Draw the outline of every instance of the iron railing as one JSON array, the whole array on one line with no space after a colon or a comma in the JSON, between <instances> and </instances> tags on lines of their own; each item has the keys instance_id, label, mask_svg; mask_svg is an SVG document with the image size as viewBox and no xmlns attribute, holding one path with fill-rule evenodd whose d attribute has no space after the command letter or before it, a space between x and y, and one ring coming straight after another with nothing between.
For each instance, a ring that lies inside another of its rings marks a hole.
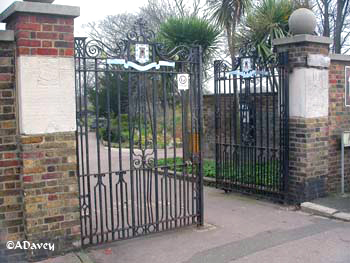
<instances>
[{"instance_id":1,"label":"iron railing","mask_svg":"<svg viewBox=\"0 0 350 263\"><path fill-rule=\"evenodd\" d=\"M216 186L226 191L237 190L266 196L280 200L284 199L288 184L288 80L286 67L288 58L286 54L280 54L278 57L267 62L256 57L240 57L232 68L222 61L215 61L215 122L216 176Z\"/></svg>"}]
</instances>

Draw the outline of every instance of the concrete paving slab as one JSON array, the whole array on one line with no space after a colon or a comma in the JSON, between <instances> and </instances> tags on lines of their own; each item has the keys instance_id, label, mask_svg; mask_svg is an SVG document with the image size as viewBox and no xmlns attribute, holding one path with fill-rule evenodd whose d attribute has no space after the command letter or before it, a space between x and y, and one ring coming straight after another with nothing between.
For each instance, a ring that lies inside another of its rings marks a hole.
<instances>
[{"instance_id":1,"label":"concrete paving slab","mask_svg":"<svg viewBox=\"0 0 350 263\"><path fill-rule=\"evenodd\" d=\"M326 197L317 199L310 202L306 202L301 204L301 210L305 212L318 215L336 219L349 222L350 220L350 195L348 194L343 195L339 194L335 194Z\"/></svg>"},{"instance_id":2,"label":"concrete paving slab","mask_svg":"<svg viewBox=\"0 0 350 263\"><path fill-rule=\"evenodd\" d=\"M332 208L317 204L310 202L305 202L301 204L301 209L302 211L310 213L327 217L332 217L335 213L340 212L336 209Z\"/></svg>"},{"instance_id":3,"label":"concrete paving slab","mask_svg":"<svg viewBox=\"0 0 350 263\"><path fill-rule=\"evenodd\" d=\"M345 221L350 222L350 213L346 213L340 212L335 214L332 216L336 219L342 220Z\"/></svg>"},{"instance_id":4,"label":"concrete paving slab","mask_svg":"<svg viewBox=\"0 0 350 263\"><path fill-rule=\"evenodd\" d=\"M330 195L326 197L317 199L312 201L312 203L313 203L333 208L340 211L341 212L350 213L350 195L349 193L344 195L338 194L336 194Z\"/></svg>"}]
</instances>

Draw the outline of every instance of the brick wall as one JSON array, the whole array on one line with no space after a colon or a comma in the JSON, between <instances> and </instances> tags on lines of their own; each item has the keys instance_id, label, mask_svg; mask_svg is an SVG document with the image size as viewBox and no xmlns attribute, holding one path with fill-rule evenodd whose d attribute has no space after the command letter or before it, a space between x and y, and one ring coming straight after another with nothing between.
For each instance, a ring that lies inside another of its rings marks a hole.
<instances>
[{"instance_id":1,"label":"brick wall","mask_svg":"<svg viewBox=\"0 0 350 263\"><path fill-rule=\"evenodd\" d=\"M47 250L37 251L31 256L37 259L72 250L75 247L72 245L80 246L80 234L79 205L78 184L76 174L76 152L75 133L72 132L35 136L21 136L21 152L23 160L23 177L24 199L25 223L25 234L27 240L55 243L55 252Z\"/></svg>"},{"instance_id":2,"label":"brick wall","mask_svg":"<svg viewBox=\"0 0 350 263\"><path fill-rule=\"evenodd\" d=\"M203 151L204 155L204 158L210 159L214 159L215 157L215 96L213 95L204 95L203 98L203 124L204 134L203 132L204 138L204 147Z\"/></svg>"},{"instance_id":3,"label":"brick wall","mask_svg":"<svg viewBox=\"0 0 350 263\"><path fill-rule=\"evenodd\" d=\"M211 159L215 159L215 146L216 140L215 121L219 122L218 123L220 134L217 139L220 143L225 143L225 136L226 138L226 143L230 143L230 133L233 132L234 120L233 122L234 106L234 99L233 95L223 95L216 97L212 94L208 95L203 95L203 118L204 140L204 158ZM215 120L215 110L216 98L220 104L219 110L217 116L217 120Z\"/></svg>"},{"instance_id":4,"label":"brick wall","mask_svg":"<svg viewBox=\"0 0 350 263\"><path fill-rule=\"evenodd\" d=\"M345 94L345 66L350 66L350 61L334 61L331 62L329 74L329 154L328 158L329 162L329 172L327 186L327 190L330 192L339 192L341 187L341 144L340 140L342 131L350 131L350 107L345 107L345 100L344 102ZM345 147L345 190L350 191L350 149Z\"/></svg>"},{"instance_id":5,"label":"brick wall","mask_svg":"<svg viewBox=\"0 0 350 263\"><path fill-rule=\"evenodd\" d=\"M269 147L273 147L275 141L275 148L279 147L279 137L280 132L279 121L279 110L278 95L273 96L264 94L261 97L258 93L254 96L254 94L240 98L253 107L255 106L255 111L252 107L252 112L249 114L256 113L255 128L256 126L256 145L266 147L269 142ZM210 159L215 159L215 106L216 100L215 95L203 95L203 115L204 123L203 121L204 135L204 157ZM235 129L238 137L240 132L239 124L235 125L234 122L234 100L233 96L225 96L219 96L217 101L220 101L220 114L219 112L221 127L220 126L221 138L217 138L223 143L225 142L225 136L228 144L230 141L230 137L234 132Z\"/></svg>"},{"instance_id":6,"label":"brick wall","mask_svg":"<svg viewBox=\"0 0 350 263\"><path fill-rule=\"evenodd\" d=\"M0 262L7 262L4 260L15 261L18 251L14 251L10 254L8 250L1 250L1 247L9 240L22 240L24 236L23 231L23 221L22 217L23 213L22 202L22 188L20 174L20 167L21 163L19 157L19 150L17 146L16 108L15 91L15 81L14 77L15 67L15 47L14 42L10 42L0 41Z\"/></svg>"},{"instance_id":7,"label":"brick wall","mask_svg":"<svg viewBox=\"0 0 350 263\"><path fill-rule=\"evenodd\" d=\"M74 56L74 18L67 18L59 16L37 15L29 15L20 13L15 15L7 25L7 29L15 30L15 36L17 43L17 55L39 55L62 56Z\"/></svg>"}]
</instances>

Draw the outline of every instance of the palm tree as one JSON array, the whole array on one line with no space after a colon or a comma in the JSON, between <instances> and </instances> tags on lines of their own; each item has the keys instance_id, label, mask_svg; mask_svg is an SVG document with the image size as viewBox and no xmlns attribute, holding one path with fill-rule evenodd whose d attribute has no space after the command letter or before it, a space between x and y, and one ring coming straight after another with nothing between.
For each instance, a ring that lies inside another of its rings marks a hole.
<instances>
[{"instance_id":1,"label":"palm tree","mask_svg":"<svg viewBox=\"0 0 350 263\"><path fill-rule=\"evenodd\" d=\"M241 29L238 35L238 43L241 48L241 51L245 53L251 53L251 51L255 51L259 57L266 59L273 54L272 45L272 41L273 39L285 37L289 34L288 20L293 11L301 6L296 1L290 0L262 0L248 10L247 15L242 24Z\"/></svg>"},{"instance_id":2,"label":"palm tree","mask_svg":"<svg viewBox=\"0 0 350 263\"><path fill-rule=\"evenodd\" d=\"M158 34L159 41L164 43L168 48L174 48L183 45L188 46L195 45L199 45L202 47L203 59L204 64L208 64L210 60L215 53L219 40L220 30L214 25L205 19L194 16L186 16L184 17L174 17L168 18L165 22L161 24Z\"/></svg>"},{"instance_id":3,"label":"palm tree","mask_svg":"<svg viewBox=\"0 0 350 263\"><path fill-rule=\"evenodd\" d=\"M211 13L210 17L216 24L225 29L227 36L227 42L231 59L232 64L234 64L235 58L237 52L236 48L235 37L238 25L245 11L250 5L250 0L208 0L209 9L209 13Z\"/></svg>"}]
</instances>

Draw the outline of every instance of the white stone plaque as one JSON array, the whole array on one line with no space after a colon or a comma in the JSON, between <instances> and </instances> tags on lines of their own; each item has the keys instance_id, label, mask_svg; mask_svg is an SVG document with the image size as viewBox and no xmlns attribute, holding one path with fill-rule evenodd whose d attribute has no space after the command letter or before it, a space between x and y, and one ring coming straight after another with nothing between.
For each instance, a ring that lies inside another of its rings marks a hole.
<instances>
[{"instance_id":1,"label":"white stone plaque","mask_svg":"<svg viewBox=\"0 0 350 263\"><path fill-rule=\"evenodd\" d=\"M189 74L179 74L177 75L178 89L181 90L185 90L189 89Z\"/></svg>"},{"instance_id":2,"label":"white stone plaque","mask_svg":"<svg viewBox=\"0 0 350 263\"><path fill-rule=\"evenodd\" d=\"M17 60L18 75L17 73L18 81L19 125L20 133L26 135L74 131L76 130L75 84L74 67L74 59L70 57L27 56L20 56Z\"/></svg>"}]
</instances>

